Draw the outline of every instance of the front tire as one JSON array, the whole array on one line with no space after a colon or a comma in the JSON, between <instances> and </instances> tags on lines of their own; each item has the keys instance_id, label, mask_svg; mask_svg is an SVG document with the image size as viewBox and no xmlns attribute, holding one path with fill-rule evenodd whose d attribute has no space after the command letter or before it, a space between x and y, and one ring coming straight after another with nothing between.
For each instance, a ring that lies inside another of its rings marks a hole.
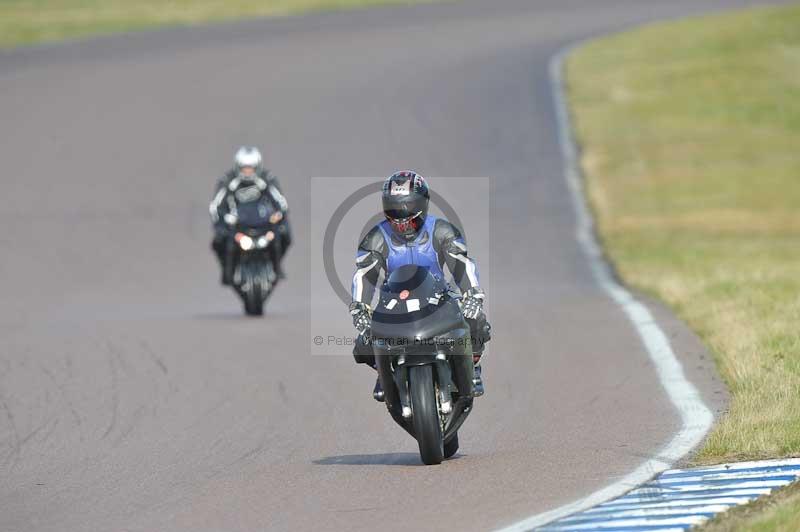
<instances>
[{"instance_id":1,"label":"front tire","mask_svg":"<svg viewBox=\"0 0 800 532\"><path fill-rule=\"evenodd\" d=\"M262 284L257 271L254 271L253 265L249 265L244 270L242 274L246 276L244 280L243 285L246 289L242 291L242 297L244 305L245 314L249 316L263 316L263 311L265 298L262 294Z\"/></svg>"},{"instance_id":2,"label":"front tire","mask_svg":"<svg viewBox=\"0 0 800 532\"><path fill-rule=\"evenodd\" d=\"M262 316L264 304L260 296L260 289L251 289L245 294L244 309L246 315L255 317Z\"/></svg>"},{"instance_id":3,"label":"front tire","mask_svg":"<svg viewBox=\"0 0 800 532\"><path fill-rule=\"evenodd\" d=\"M411 367L409 371L409 388L412 405L412 415L414 431L418 444L421 460L427 465L436 465L441 463L444 457L444 448L440 421L433 378L433 367L429 365Z\"/></svg>"}]
</instances>

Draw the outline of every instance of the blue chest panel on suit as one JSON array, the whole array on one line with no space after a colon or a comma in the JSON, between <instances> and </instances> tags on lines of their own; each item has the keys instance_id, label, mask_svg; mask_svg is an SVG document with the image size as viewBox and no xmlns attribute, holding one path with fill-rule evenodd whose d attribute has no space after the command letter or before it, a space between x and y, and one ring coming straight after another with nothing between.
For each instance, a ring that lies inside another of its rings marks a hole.
<instances>
[{"instance_id":1,"label":"blue chest panel on suit","mask_svg":"<svg viewBox=\"0 0 800 532\"><path fill-rule=\"evenodd\" d=\"M397 244L393 241L391 234L391 227L387 221L380 222L379 227L383 234L389 250L387 261L387 275L391 274L395 269L405 265L412 264L423 267L427 267L432 274L442 279L444 278L444 273L438 261L438 256L433 244L433 229L437 217L429 215L415 240L407 243Z\"/></svg>"}]
</instances>

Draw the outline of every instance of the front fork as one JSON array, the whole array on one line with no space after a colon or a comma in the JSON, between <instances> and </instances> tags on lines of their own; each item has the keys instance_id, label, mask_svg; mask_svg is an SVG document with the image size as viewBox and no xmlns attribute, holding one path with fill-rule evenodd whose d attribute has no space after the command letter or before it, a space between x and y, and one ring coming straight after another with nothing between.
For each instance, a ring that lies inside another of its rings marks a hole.
<instances>
[{"instance_id":1,"label":"front fork","mask_svg":"<svg viewBox=\"0 0 800 532\"><path fill-rule=\"evenodd\" d=\"M399 365L393 375L396 388L397 388L398 392L401 409L401 414L403 418L410 418L412 414L410 392L408 385L408 366L404 365Z\"/></svg>"},{"instance_id":2,"label":"front fork","mask_svg":"<svg viewBox=\"0 0 800 532\"><path fill-rule=\"evenodd\" d=\"M440 409L443 414L450 414L452 410L452 400L451 389L452 377L451 368L446 356L444 353L438 353L436 359L436 364L437 380L439 384L439 391Z\"/></svg>"},{"instance_id":3,"label":"front fork","mask_svg":"<svg viewBox=\"0 0 800 532\"><path fill-rule=\"evenodd\" d=\"M452 396L451 392L452 374L450 365L444 352L437 354L434 364L436 371L436 381L438 384L438 400L441 413L448 414L452 411ZM412 415L410 391L408 385L408 370L409 366L403 364L398 366L394 374L394 382L397 388L399 397L402 415L404 418L408 418Z\"/></svg>"}]
</instances>

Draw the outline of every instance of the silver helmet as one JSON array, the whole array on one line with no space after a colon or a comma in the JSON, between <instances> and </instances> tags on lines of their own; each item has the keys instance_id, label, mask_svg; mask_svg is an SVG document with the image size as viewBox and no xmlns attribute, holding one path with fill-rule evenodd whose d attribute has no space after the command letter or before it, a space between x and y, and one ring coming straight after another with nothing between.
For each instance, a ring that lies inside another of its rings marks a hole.
<instances>
[{"instance_id":1,"label":"silver helmet","mask_svg":"<svg viewBox=\"0 0 800 532\"><path fill-rule=\"evenodd\" d=\"M236 151L235 158L235 169L237 174L241 174L242 169L246 167L250 167L254 169L256 174L260 173L262 169L263 160L261 152L255 147L243 146Z\"/></svg>"}]
</instances>

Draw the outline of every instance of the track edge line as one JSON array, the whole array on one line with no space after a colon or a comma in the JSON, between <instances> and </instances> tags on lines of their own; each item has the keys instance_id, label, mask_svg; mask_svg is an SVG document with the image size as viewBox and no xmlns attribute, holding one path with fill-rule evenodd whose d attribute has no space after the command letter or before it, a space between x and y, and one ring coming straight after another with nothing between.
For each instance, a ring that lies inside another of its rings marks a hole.
<instances>
[{"instance_id":1,"label":"track edge line","mask_svg":"<svg viewBox=\"0 0 800 532\"><path fill-rule=\"evenodd\" d=\"M530 530L622 495L666 470L700 444L712 426L714 417L695 386L687 379L667 337L647 307L626 288L616 281L596 236L594 222L587 206L577 146L566 98L564 79L564 61L568 54L587 41L580 41L562 48L551 57L548 65L551 90L558 131L558 138L564 164L563 175L570 193L576 218L576 237L589 262L595 281L610 298L620 306L638 333L647 352L656 369L661 384L680 415L682 428L657 454L620 479L584 497L551 510L537 514L502 528L496 532L518 532Z\"/></svg>"}]
</instances>

